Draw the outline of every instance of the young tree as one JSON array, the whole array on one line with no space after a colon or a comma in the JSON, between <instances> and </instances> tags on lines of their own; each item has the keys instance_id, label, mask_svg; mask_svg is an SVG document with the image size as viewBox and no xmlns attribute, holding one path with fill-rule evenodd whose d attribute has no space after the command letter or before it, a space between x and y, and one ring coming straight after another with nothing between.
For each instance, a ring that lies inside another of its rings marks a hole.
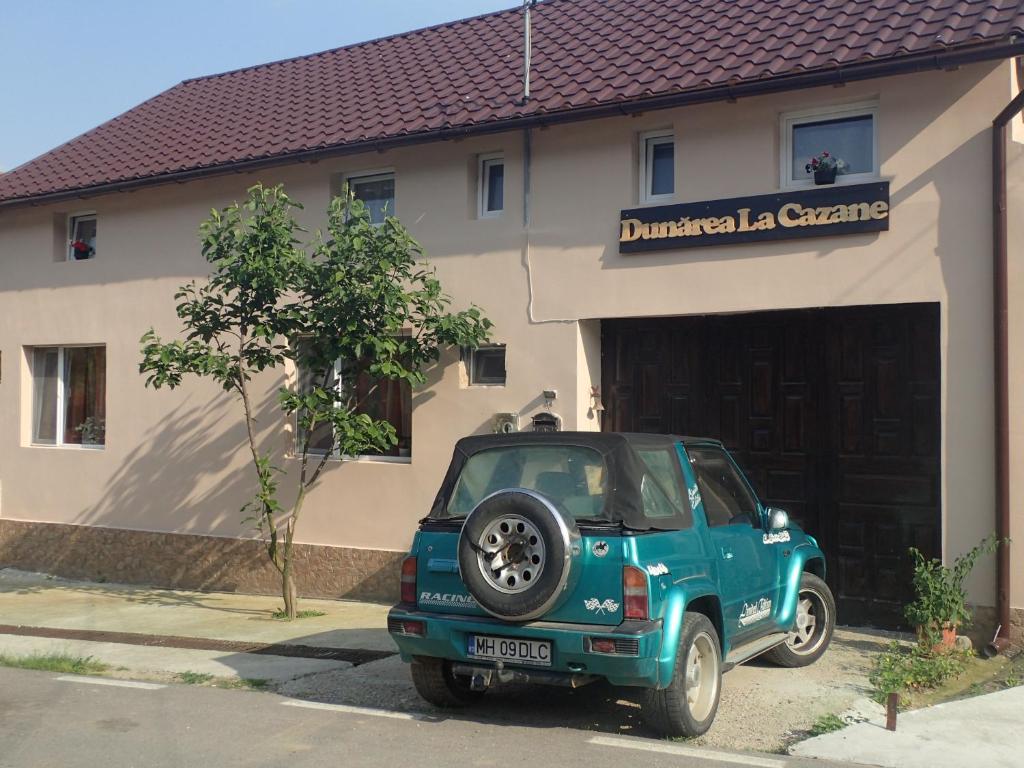
<instances>
[{"instance_id":1,"label":"young tree","mask_svg":"<svg viewBox=\"0 0 1024 768\"><path fill-rule=\"evenodd\" d=\"M330 201L326 238L318 232L305 251L293 212L302 206L288 197L281 186L269 188L259 185L251 188L246 201L212 213L201 226L202 253L213 268L207 283L189 282L174 295L185 336L165 343L150 329L141 338L143 360L139 366L148 386L176 388L188 373L212 379L241 402L257 492L243 509L253 523L281 580L286 614L294 619L297 600L292 552L295 532L307 495L333 457L382 452L397 444L395 426L374 414L372 406L387 382L407 382L412 388L425 382L424 370L438 360L443 347L477 346L488 338L491 324L476 306L455 313L433 270L424 264L421 247L393 216L375 226L364 205L347 194ZM298 389L280 388L277 400L283 415L296 416L296 493L286 505L280 498L280 483L287 471L274 464L274 452L258 443L251 380L261 372L281 366L290 358L301 373Z\"/></svg>"}]
</instances>

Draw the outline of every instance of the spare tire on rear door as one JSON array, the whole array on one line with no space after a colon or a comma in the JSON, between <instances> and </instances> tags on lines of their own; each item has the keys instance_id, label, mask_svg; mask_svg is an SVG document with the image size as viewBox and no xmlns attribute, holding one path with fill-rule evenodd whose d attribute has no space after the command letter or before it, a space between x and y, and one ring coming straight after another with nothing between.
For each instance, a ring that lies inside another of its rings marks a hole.
<instances>
[{"instance_id":1,"label":"spare tire on rear door","mask_svg":"<svg viewBox=\"0 0 1024 768\"><path fill-rule=\"evenodd\" d=\"M462 529L458 546L458 559L462 580L481 608L499 618L511 621L527 621L537 618L554 609L562 596L568 592L578 568L573 566L580 553L580 535L574 520L542 495L527 489L514 488L497 491L484 499L468 514Z\"/></svg>"}]
</instances>

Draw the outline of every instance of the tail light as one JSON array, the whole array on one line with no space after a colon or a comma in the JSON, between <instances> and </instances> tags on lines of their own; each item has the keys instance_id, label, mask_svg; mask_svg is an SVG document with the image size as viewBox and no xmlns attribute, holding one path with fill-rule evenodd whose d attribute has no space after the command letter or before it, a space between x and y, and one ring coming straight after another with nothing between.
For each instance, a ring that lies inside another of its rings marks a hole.
<instances>
[{"instance_id":1,"label":"tail light","mask_svg":"<svg viewBox=\"0 0 1024 768\"><path fill-rule=\"evenodd\" d=\"M638 568L626 565L623 570L623 615L625 619L639 619L646 620L648 616L648 584L646 574Z\"/></svg>"},{"instance_id":2,"label":"tail light","mask_svg":"<svg viewBox=\"0 0 1024 768\"><path fill-rule=\"evenodd\" d=\"M400 598L403 603L415 604L417 595L417 558L412 556L406 558L403 562L401 568L401 585Z\"/></svg>"}]
</instances>

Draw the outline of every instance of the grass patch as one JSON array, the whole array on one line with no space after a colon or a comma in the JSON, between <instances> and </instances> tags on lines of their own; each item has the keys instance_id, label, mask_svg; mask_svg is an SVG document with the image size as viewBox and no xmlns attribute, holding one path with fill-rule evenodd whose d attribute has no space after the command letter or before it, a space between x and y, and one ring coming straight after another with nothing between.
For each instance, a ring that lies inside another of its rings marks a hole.
<instances>
[{"instance_id":1,"label":"grass patch","mask_svg":"<svg viewBox=\"0 0 1024 768\"><path fill-rule=\"evenodd\" d=\"M229 689L265 690L270 687L271 681L267 679L251 678L218 678L215 687Z\"/></svg>"},{"instance_id":2,"label":"grass patch","mask_svg":"<svg viewBox=\"0 0 1024 768\"><path fill-rule=\"evenodd\" d=\"M894 641L888 648L877 657L868 678L872 688L872 697L876 702L884 703L891 692L900 694L904 707L909 706L915 695L934 690L948 681L959 677L967 668L974 655L969 651L952 651L945 653L935 653L919 645L908 647Z\"/></svg>"},{"instance_id":3,"label":"grass patch","mask_svg":"<svg viewBox=\"0 0 1024 768\"><path fill-rule=\"evenodd\" d=\"M34 654L23 656L15 656L0 654L0 666L78 675L94 675L103 673L109 670L109 666L90 657L73 656L65 654Z\"/></svg>"},{"instance_id":4,"label":"grass patch","mask_svg":"<svg viewBox=\"0 0 1024 768\"><path fill-rule=\"evenodd\" d=\"M298 619L311 618L325 616L327 612L316 610L301 610L296 613L296 618ZM288 620L288 616L286 610L280 609L271 614L272 618L278 620Z\"/></svg>"},{"instance_id":5,"label":"grass patch","mask_svg":"<svg viewBox=\"0 0 1024 768\"><path fill-rule=\"evenodd\" d=\"M847 722L833 712L817 719L810 729L810 736L818 736L837 731L847 727Z\"/></svg>"},{"instance_id":6,"label":"grass patch","mask_svg":"<svg viewBox=\"0 0 1024 768\"><path fill-rule=\"evenodd\" d=\"M206 673L200 673L189 671L179 673L175 676L177 681L184 684L201 685L209 682L214 679L214 675Z\"/></svg>"}]
</instances>

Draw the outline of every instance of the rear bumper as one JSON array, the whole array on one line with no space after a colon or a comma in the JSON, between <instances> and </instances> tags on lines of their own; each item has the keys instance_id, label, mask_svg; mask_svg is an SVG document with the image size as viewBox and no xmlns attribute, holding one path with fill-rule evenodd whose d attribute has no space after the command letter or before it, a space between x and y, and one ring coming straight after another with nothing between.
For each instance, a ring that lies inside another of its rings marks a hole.
<instances>
[{"instance_id":1,"label":"rear bumper","mask_svg":"<svg viewBox=\"0 0 1024 768\"><path fill-rule=\"evenodd\" d=\"M616 685L650 687L658 686L658 659L662 644L662 626L660 621L626 621L617 626L577 624L538 621L521 624L506 623L497 619L425 612L403 603L392 608L388 616L388 627L403 659L408 662L415 656L442 658L459 664L480 668L495 667L493 663L467 657L468 636L472 634L551 641L551 666L504 664L505 669L546 674L534 674L532 678L546 683L551 676L602 677ZM610 654L588 651L590 638L615 640L623 652ZM403 621L423 622L424 636L402 633Z\"/></svg>"}]
</instances>

